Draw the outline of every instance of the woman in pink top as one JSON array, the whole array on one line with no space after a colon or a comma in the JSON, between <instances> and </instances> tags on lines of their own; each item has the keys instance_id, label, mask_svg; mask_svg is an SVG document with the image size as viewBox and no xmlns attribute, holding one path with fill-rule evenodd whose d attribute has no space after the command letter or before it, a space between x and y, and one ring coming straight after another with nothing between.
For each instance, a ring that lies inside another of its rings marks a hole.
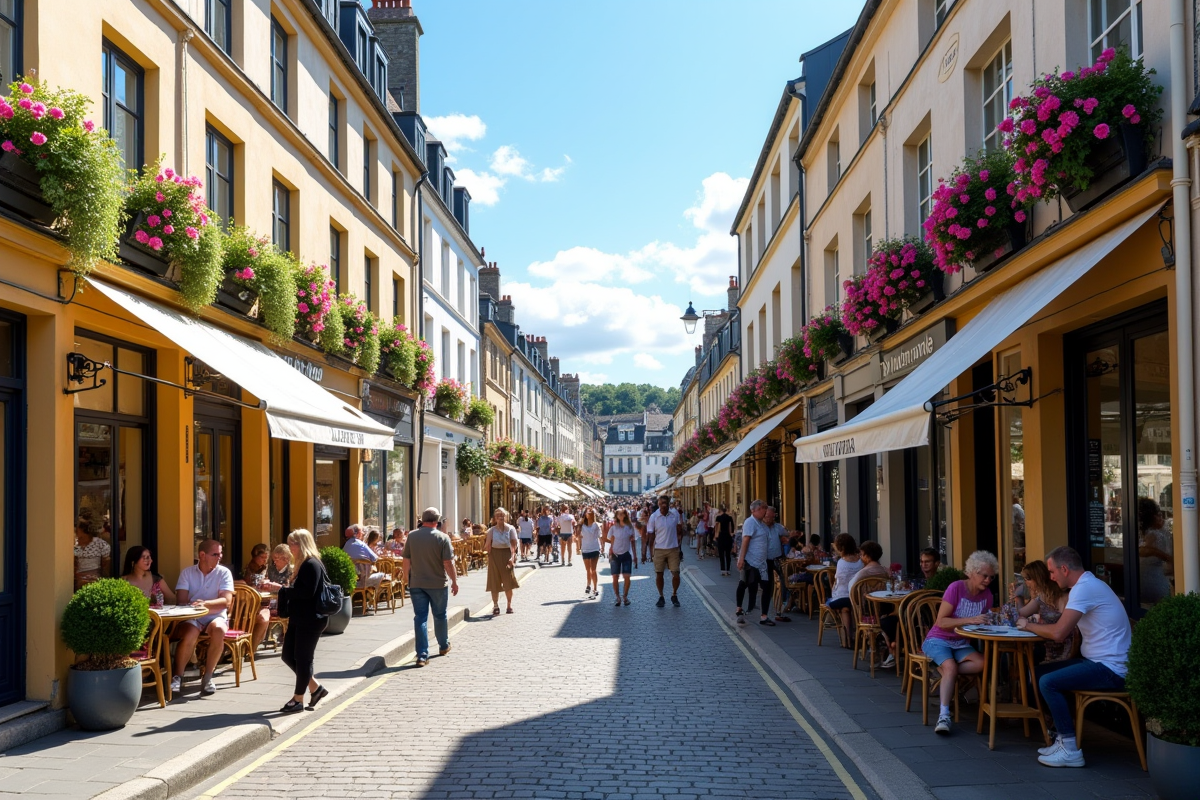
<instances>
[{"instance_id":1,"label":"woman in pink top","mask_svg":"<svg viewBox=\"0 0 1200 800\"><path fill-rule=\"evenodd\" d=\"M968 557L964 567L967 579L954 582L946 589L935 621L922 645L922 650L938 667L941 673L939 714L935 732L941 734L949 734L951 719L949 705L955 691L957 675L982 673L984 666L984 658L966 639L954 632L956 627L973 624L984 624L993 605L993 595L989 587L996 579L999 567L996 557L987 551L976 551Z\"/></svg>"}]
</instances>

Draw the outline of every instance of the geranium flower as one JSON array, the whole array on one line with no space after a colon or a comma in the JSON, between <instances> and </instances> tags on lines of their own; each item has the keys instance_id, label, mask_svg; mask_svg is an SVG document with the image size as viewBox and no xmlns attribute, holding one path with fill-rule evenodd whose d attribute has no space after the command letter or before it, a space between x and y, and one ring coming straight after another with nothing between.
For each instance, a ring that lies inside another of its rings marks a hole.
<instances>
[{"instance_id":1,"label":"geranium flower","mask_svg":"<svg viewBox=\"0 0 1200 800\"><path fill-rule=\"evenodd\" d=\"M1093 132L1095 137L1102 140L1107 138L1110 132L1110 129L1108 125L1104 123L1100 123L1095 127Z\"/></svg>"},{"instance_id":2,"label":"geranium flower","mask_svg":"<svg viewBox=\"0 0 1200 800\"><path fill-rule=\"evenodd\" d=\"M147 244L150 238L147 232L139 229L135 232L134 236L136 241L142 244Z\"/></svg>"},{"instance_id":3,"label":"geranium flower","mask_svg":"<svg viewBox=\"0 0 1200 800\"><path fill-rule=\"evenodd\" d=\"M187 236L192 239L197 239L199 235L199 231L195 227L187 226L185 230Z\"/></svg>"},{"instance_id":4,"label":"geranium flower","mask_svg":"<svg viewBox=\"0 0 1200 800\"><path fill-rule=\"evenodd\" d=\"M11 140L7 140L0 144L0 149L6 152L12 152L16 151L16 147Z\"/></svg>"},{"instance_id":5,"label":"geranium flower","mask_svg":"<svg viewBox=\"0 0 1200 800\"><path fill-rule=\"evenodd\" d=\"M95 127L95 123L90 120L85 120L83 123L83 127L86 132L90 133L94 131Z\"/></svg>"},{"instance_id":6,"label":"geranium flower","mask_svg":"<svg viewBox=\"0 0 1200 800\"><path fill-rule=\"evenodd\" d=\"M162 212L162 217L169 218L173 215L173 211L169 208L164 208Z\"/></svg>"},{"instance_id":7,"label":"geranium flower","mask_svg":"<svg viewBox=\"0 0 1200 800\"><path fill-rule=\"evenodd\" d=\"M1026 213L1022 210L1017 210L1014 214L1014 220L1019 223L1024 223L1026 220Z\"/></svg>"},{"instance_id":8,"label":"geranium flower","mask_svg":"<svg viewBox=\"0 0 1200 800\"><path fill-rule=\"evenodd\" d=\"M32 94L34 88L29 84L24 82L21 83L19 88L22 93L27 94Z\"/></svg>"},{"instance_id":9,"label":"geranium flower","mask_svg":"<svg viewBox=\"0 0 1200 800\"><path fill-rule=\"evenodd\" d=\"M57 120L63 119L65 115L62 109L55 107L51 107L48 111L49 115L53 118Z\"/></svg>"},{"instance_id":10,"label":"geranium flower","mask_svg":"<svg viewBox=\"0 0 1200 800\"><path fill-rule=\"evenodd\" d=\"M152 214L147 217L146 222L151 228L157 228L161 221L161 217L157 215Z\"/></svg>"},{"instance_id":11,"label":"geranium flower","mask_svg":"<svg viewBox=\"0 0 1200 800\"><path fill-rule=\"evenodd\" d=\"M163 245L162 241L159 237L155 236L149 238L148 245L153 249L157 251L161 249Z\"/></svg>"},{"instance_id":12,"label":"geranium flower","mask_svg":"<svg viewBox=\"0 0 1200 800\"><path fill-rule=\"evenodd\" d=\"M163 227L163 231L164 235L169 235L173 234L175 229L172 225L168 224Z\"/></svg>"}]
</instances>

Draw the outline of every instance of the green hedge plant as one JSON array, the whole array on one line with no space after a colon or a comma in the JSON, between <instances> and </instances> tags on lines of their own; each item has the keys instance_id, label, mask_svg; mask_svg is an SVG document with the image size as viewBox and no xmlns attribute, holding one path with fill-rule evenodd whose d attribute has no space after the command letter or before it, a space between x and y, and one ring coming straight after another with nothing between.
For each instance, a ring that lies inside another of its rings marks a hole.
<instances>
[{"instance_id":1,"label":"green hedge plant","mask_svg":"<svg viewBox=\"0 0 1200 800\"><path fill-rule=\"evenodd\" d=\"M130 667L138 663L129 656L141 647L145 641L150 622L148 599L138 589L122 579L106 578L84 585L74 594L64 610L61 627L62 638L67 647L85 659L76 668L87 670L104 670Z\"/></svg>"},{"instance_id":2,"label":"green hedge plant","mask_svg":"<svg viewBox=\"0 0 1200 800\"><path fill-rule=\"evenodd\" d=\"M1134 629L1129 653L1126 686L1147 721L1147 728L1165 741L1196 747L1200 745L1200 594L1190 593L1166 598L1153 607Z\"/></svg>"},{"instance_id":3,"label":"green hedge plant","mask_svg":"<svg viewBox=\"0 0 1200 800\"><path fill-rule=\"evenodd\" d=\"M948 588L950 584L956 581L965 579L966 575L963 571L955 567L949 566L943 566L925 583L925 589L943 592Z\"/></svg>"},{"instance_id":4,"label":"green hedge plant","mask_svg":"<svg viewBox=\"0 0 1200 800\"><path fill-rule=\"evenodd\" d=\"M330 581L342 587L345 596L350 597L357 585L357 575L353 561L349 555L339 547L333 546L328 546L320 549L320 556Z\"/></svg>"}]
</instances>

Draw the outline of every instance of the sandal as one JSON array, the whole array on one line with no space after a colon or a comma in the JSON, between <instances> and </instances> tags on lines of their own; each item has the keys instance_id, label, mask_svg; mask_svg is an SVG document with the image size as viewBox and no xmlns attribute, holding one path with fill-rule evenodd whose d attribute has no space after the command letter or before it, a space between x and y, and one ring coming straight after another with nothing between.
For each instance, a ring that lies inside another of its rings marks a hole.
<instances>
[{"instance_id":1,"label":"sandal","mask_svg":"<svg viewBox=\"0 0 1200 800\"><path fill-rule=\"evenodd\" d=\"M498 616L500 613L500 609L498 605L495 605L493 609L493 616Z\"/></svg>"},{"instance_id":2,"label":"sandal","mask_svg":"<svg viewBox=\"0 0 1200 800\"><path fill-rule=\"evenodd\" d=\"M513 614L514 612L513 607L509 606L506 611L506 614Z\"/></svg>"}]
</instances>

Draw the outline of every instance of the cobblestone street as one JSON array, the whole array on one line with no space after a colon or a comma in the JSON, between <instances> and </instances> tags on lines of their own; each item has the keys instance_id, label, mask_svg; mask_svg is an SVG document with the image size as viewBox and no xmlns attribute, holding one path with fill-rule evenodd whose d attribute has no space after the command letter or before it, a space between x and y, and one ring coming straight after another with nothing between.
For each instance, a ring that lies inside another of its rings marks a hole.
<instances>
[{"instance_id":1,"label":"cobblestone street","mask_svg":"<svg viewBox=\"0 0 1200 800\"><path fill-rule=\"evenodd\" d=\"M418 670L409 663L394 670L289 739L278 740L269 750L198 790L202 796L241 797L541 798L746 797L760 798L864 798L873 796L843 754L831 749L843 779L685 581L680 590L681 608L656 608L652 574L643 565L636 574L629 607L613 607L610 583L597 601L583 601L583 566L544 568L515 593L515 615L470 620L452 633L453 652Z\"/></svg>"}]
</instances>

